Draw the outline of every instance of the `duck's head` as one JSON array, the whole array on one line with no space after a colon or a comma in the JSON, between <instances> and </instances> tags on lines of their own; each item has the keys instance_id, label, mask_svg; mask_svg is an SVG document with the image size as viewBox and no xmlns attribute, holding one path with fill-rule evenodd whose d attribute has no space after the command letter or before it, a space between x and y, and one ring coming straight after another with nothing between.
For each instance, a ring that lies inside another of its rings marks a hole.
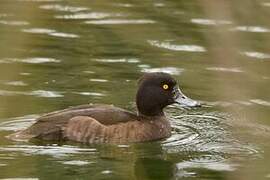
<instances>
[{"instance_id":1,"label":"duck's head","mask_svg":"<svg viewBox=\"0 0 270 180\"><path fill-rule=\"evenodd\" d=\"M180 104L184 106L193 107L201 105L198 102L191 99L184 95L181 91L175 79L170 75L166 73L146 73L140 78L139 83L139 87L136 96L136 102L138 111L140 115L151 116L159 116L164 115L163 108L171 104L176 103Z\"/></svg>"}]
</instances>

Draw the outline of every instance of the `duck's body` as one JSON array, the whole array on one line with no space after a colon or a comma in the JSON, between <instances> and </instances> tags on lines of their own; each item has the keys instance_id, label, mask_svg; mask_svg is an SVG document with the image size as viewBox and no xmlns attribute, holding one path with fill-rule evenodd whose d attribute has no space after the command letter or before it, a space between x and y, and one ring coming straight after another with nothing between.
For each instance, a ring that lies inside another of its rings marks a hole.
<instances>
[{"instance_id":1,"label":"duck's body","mask_svg":"<svg viewBox=\"0 0 270 180\"><path fill-rule=\"evenodd\" d=\"M171 133L171 127L169 121L163 113L163 108L170 104L177 102L185 104L189 106L195 106L199 104L183 95L176 85L176 81L169 75L164 73L151 73L143 76L139 83L139 88L137 92L136 101L138 113L136 114L111 105L91 105L91 104L72 107L70 108L46 114L37 119L36 123L25 130L10 135L10 138L17 140L26 140L35 138L45 140L62 141L66 140L87 143L117 143L140 142L156 140L169 137Z\"/></svg>"},{"instance_id":2,"label":"duck's body","mask_svg":"<svg viewBox=\"0 0 270 180\"><path fill-rule=\"evenodd\" d=\"M170 136L171 129L169 122L165 116L149 117L138 116L133 113L111 105L90 105L82 105L46 114L37 119L37 121L30 127L23 131L11 135L10 137L15 140L26 140L34 138L45 140L60 141L68 140L86 143L116 143L139 142L154 140L165 138Z\"/></svg>"}]
</instances>

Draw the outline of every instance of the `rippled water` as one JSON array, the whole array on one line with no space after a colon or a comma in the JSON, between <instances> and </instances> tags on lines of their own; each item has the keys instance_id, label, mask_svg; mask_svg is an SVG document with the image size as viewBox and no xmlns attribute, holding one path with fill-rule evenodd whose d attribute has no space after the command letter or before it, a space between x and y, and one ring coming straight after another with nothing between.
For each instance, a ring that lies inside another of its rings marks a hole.
<instances>
[{"instance_id":1,"label":"rippled water","mask_svg":"<svg viewBox=\"0 0 270 180\"><path fill-rule=\"evenodd\" d=\"M270 137L269 109L270 105L269 86L270 75L269 66L270 59L269 42L269 3L265 1L239 3L235 1L227 1L223 4L216 3L206 6L200 1L155 1L149 0L137 2L125 1L110 2L101 0L96 2L51 0L3 0L0 9L0 179L138 179L262 179L270 177L269 165ZM179 82L185 94L204 103L202 108L186 110L174 105L167 108L166 113L173 127L172 137L161 141L145 143L112 145L84 145L76 143L42 142L13 142L4 137L10 133L29 127L41 114L75 105L89 103L102 103L111 104L135 111L134 99L137 79L145 72L166 72L172 74Z\"/></svg>"}]
</instances>

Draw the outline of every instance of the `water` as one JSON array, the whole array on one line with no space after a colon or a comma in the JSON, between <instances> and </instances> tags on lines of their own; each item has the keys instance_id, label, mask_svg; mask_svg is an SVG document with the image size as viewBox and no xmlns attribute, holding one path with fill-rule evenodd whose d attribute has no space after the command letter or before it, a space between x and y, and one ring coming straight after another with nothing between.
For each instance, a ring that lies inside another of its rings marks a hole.
<instances>
[{"instance_id":1,"label":"water","mask_svg":"<svg viewBox=\"0 0 270 180\"><path fill-rule=\"evenodd\" d=\"M112 2L102 0L97 2L48 0L2 0L0 9L0 179L117 179L266 179L270 177L269 164L270 137L269 108L270 104L269 87L270 74L269 67L270 58L269 43L269 3L265 1L247 2L240 1L210 2L206 5L198 1L161 1L148 0L137 2L119 0ZM102 103L111 104L135 111L134 97L137 79L145 72L161 72L171 73L179 82L185 94L204 103L204 107L190 110L181 109L173 105L166 109L166 114L170 117L173 128L172 136L165 140L146 143L111 145L84 145L76 143L38 142L14 142L5 138L6 135L29 126L43 113L85 103Z\"/></svg>"}]
</instances>

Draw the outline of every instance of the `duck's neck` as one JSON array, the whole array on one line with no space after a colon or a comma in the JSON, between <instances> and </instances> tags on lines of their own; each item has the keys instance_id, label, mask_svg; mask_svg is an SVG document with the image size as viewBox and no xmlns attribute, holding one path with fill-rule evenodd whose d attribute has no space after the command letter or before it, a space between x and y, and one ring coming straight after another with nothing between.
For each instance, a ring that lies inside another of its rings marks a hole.
<instances>
[{"instance_id":1,"label":"duck's neck","mask_svg":"<svg viewBox=\"0 0 270 180\"><path fill-rule=\"evenodd\" d=\"M137 106L138 114L142 116L153 117L160 116L164 116L163 107L162 107L155 105L154 106L149 103L141 103L143 104L137 103Z\"/></svg>"},{"instance_id":2,"label":"duck's neck","mask_svg":"<svg viewBox=\"0 0 270 180\"><path fill-rule=\"evenodd\" d=\"M147 115L139 111L138 110L137 115L139 118L139 119L152 121L153 120L159 119L165 117L165 115L163 111L161 111L163 112L158 114L152 115Z\"/></svg>"}]
</instances>

